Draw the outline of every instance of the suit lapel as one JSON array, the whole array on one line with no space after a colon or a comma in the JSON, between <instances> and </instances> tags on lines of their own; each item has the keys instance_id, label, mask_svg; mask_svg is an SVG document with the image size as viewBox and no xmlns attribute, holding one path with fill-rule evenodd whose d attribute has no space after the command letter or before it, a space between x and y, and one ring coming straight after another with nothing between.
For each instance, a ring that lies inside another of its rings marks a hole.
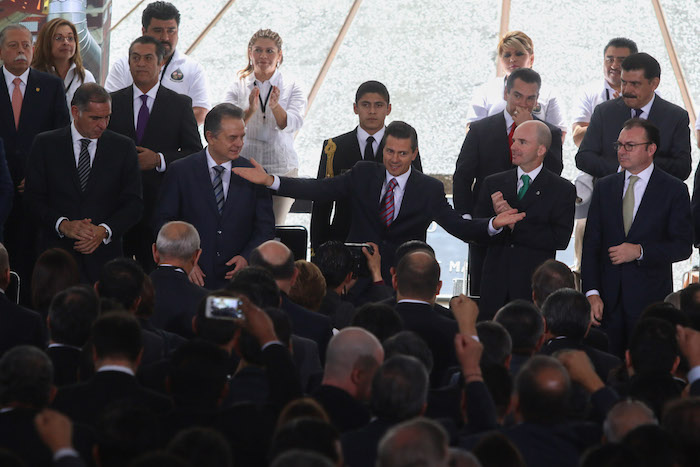
<instances>
[{"instance_id":1,"label":"suit lapel","mask_svg":"<svg viewBox=\"0 0 700 467\"><path fill-rule=\"evenodd\" d=\"M517 167L508 171L507 172L506 181L505 186L501 187L503 196L505 200L509 202L513 207L519 207L519 201L517 198Z\"/></svg>"},{"instance_id":2,"label":"suit lapel","mask_svg":"<svg viewBox=\"0 0 700 467\"><path fill-rule=\"evenodd\" d=\"M394 220L394 222L411 215L411 207L418 207L424 205L420 201L419 197L422 195L415 186L417 176L413 168L404 188L404 191L398 215ZM380 200L380 213L382 208Z\"/></svg>"},{"instance_id":3,"label":"suit lapel","mask_svg":"<svg viewBox=\"0 0 700 467\"><path fill-rule=\"evenodd\" d=\"M34 117L33 110L42 106L42 93L46 94L46 91L42 89L39 82L35 78L35 74L34 70L30 68L22 104L22 109L20 115L19 128L33 127L35 122L29 123ZM43 103L44 106L47 103Z\"/></svg>"},{"instance_id":4,"label":"suit lapel","mask_svg":"<svg viewBox=\"0 0 700 467\"><path fill-rule=\"evenodd\" d=\"M352 133L352 140L350 144L349 160L348 169L355 165L355 163L362 160L362 150L359 144L357 134L357 128L356 126ZM339 173L336 170L335 173Z\"/></svg>"},{"instance_id":5,"label":"suit lapel","mask_svg":"<svg viewBox=\"0 0 700 467\"><path fill-rule=\"evenodd\" d=\"M548 174L543 166L541 171L529 187L523 198L518 204L519 208L523 211L527 209L539 200L542 193L546 191ZM516 183L517 185L517 178Z\"/></svg>"},{"instance_id":6,"label":"suit lapel","mask_svg":"<svg viewBox=\"0 0 700 467\"><path fill-rule=\"evenodd\" d=\"M9 91L7 87L4 75L4 72L0 73L0 78L2 78L2 82L0 85L0 103L4 103L0 107L0 118L2 121L2 126L10 129L11 127L11 132L16 132ZM6 103L8 105L3 105Z\"/></svg>"},{"instance_id":7,"label":"suit lapel","mask_svg":"<svg viewBox=\"0 0 700 467\"><path fill-rule=\"evenodd\" d=\"M506 123L505 118L502 112L500 112L497 117L492 120L493 124L490 129L492 144L490 145L493 149L494 153L490 156L498 160L500 165L505 168L513 166L510 157L510 151L506 129Z\"/></svg>"},{"instance_id":8,"label":"suit lapel","mask_svg":"<svg viewBox=\"0 0 700 467\"><path fill-rule=\"evenodd\" d=\"M71 130L70 125L65 129L64 136L64 151L58 151L57 157L61 157L64 158L63 165L70 168L69 172L71 180L75 189L80 193L81 191L77 167L73 145ZM96 154L96 160L97 158L97 152ZM92 176L92 169L91 174Z\"/></svg>"},{"instance_id":9,"label":"suit lapel","mask_svg":"<svg viewBox=\"0 0 700 467\"><path fill-rule=\"evenodd\" d=\"M159 124L163 117L167 118L168 103L162 91L165 87L160 86L157 92L150 114L144 134L144 140L148 140L153 132L157 132L157 129L163 126ZM133 98L132 100L132 107L133 105Z\"/></svg>"},{"instance_id":10,"label":"suit lapel","mask_svg":"<svg viewBox=\"0 0 700 467\"><path fill-rule=\"evenodd\" d=\"M378 163L375 167L375 171L368 187L368 193L370 206L376 206L376 214L375 219L377 223L380 223L380 214L382 209L381 194L386 175L386 170L384 166Z\"/></svg>"},{"instance_id":11,"label":"suit lapel","mask_svg":"<svg viewBox=\"0 0 700 467\"><path fill-rule=\"evenodd\" d=\"M661 187L657 184L656 168L654 168L651 175L648 183L641 200L629 232L627 237L629 237L639 229L639 225L646 219L654 218L653 214L654 212L654 200L663 199L663 193L660 193Z\"/></svg>"},{"instance_id":12,"label":"suit lapel","mask_svg":"<svg viewBox=\"0 0 700 467\"><path fill-rule=\"evenodd\" d=\"M128 87L126 92L120 95L120 99L123 99L121 106L126 109L128 109L128 115L124 118L132 124L127 125L125 129L127 132L126 136L136 141L136 123L134 120L134 114L133 85Z\"/></svg>"}]
</instances>

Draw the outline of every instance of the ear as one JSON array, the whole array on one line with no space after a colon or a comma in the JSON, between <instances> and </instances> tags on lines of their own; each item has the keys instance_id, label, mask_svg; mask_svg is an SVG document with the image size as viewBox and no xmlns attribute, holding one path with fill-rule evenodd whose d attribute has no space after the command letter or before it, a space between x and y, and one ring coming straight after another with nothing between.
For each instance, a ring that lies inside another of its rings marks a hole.
<instances>
[{"instance_id":1,"label":"ear","mask_svg":"<svg viewBox=\"0 0 700 467\"><path fill-rule=\"evenodd\" d=\"M170 375L166 375L165 379L164 384L166 391L167 394L172 394L171 383L171 379Z\"/></svg>"},{"instance_id":2,"label":"ear","mask_svg":"<svg viewBox=\"0 0 700 467\"><path fill-rule=\"evenodd\" d=\"M435 296L439 295L440 292L443 284L442 281L439 281L437 285L437 287L435 292Z\"/></svg>"},{"instance_id":3,"label":"ear","mask_svg":"<svg viewBox=\"0 0 700 467\"><path fill-rule=\"evenodd\" d=\"M633 368L631 360L631 358L629 350L625 350L625 356L624 354L625 360L625 365L627 369Z\"/></svg>"},{"instance_id":4,"label":"ear","mask_svg":"<svg viewBox=\"0 0 700 467\"><path fill-rule=\"evenodd\" d=\"M144 350L142 347L134 363L134 367L135 369L139 367L141 364L143 356Z\"/></svg>"},{"instance_id":5,"label":"ear","mask_svg":"<svg viewBox=\"0 0 700 467\"><path fill-rule=\"evenodd\" d=\"M200 247L195 253L192 259L193 265L197 265L200 258L202 253L202 249Z\"/></svg>"},{"instance_id":6,"label":"ear","mask_svg":"<svg viewBox=\"0 0 700 467\"><path fill-rule=\"evenodd\" d=\"M545 338L545 334L543 333L538 340L536 344L535 351L535 353L538 352L544 343Z\"/></svg>"},{"instance_id":7,"label":"ear","mask_svg":"<svg viewBox=\"0 0 700 467\"><path fill-rule=\"evenodd\" d=\"M146 28L142 27L142 36L145 35L146 35Z\"/></svg>"},{"instance_id":8,"label":"ear","mask_svg":"<svg viewBox=\"0 0 700 467\"><path fill-rule=\"evenodd\" d=\"M157 264L161 263L160 262L159 254L156 248L156 244L154 242L152 245L152 255L155 263Z\"/></svg>"},{"instance_id":9,"label":"ear","mask_svg":"<svg viewBox=\"0 0 700 467\"><path fill-rule=\"evenodd\" d=\"M52 384L50 387L49 392L49 405L51 405L54 400L58 390L56 386Z\"/></svg>"},{"instance_id":10,"label":"ear","mask_svg":"<svg viewBox=\"0 0 700 467\"><path fill-rule=\"evenodd\" d=\"M353 110L356 115L358 115L359 114L358 109L357 103L353 103Z\"/></svg>"},{"instance_id":11,"label":"ear","mask_svg":"<svg viewBox=\"0 0 700 467\"><path fill-rule=\"evenodd\" d=\"M300 273L298 268L294 267L294 272L291 278L290 282L292 287L294 286L298 278Z\"/></svg>"},{"instance_id":12,"label":"ear","mask_svg":"<svg viewBox=\"0 0 700 467\"><path fill-rule=\"evenodd\" d=\"M506 358L504 362L504 365L506 369L510 369L510 367L512 359L512 354L509 354Z\"/></svg>"},{"instance_id":13,"label":"ear","mask_svg":"<svg viewBox=\"0 0 700 467\"><path fill-rule=\"evenodd\" d=\"M396 274L392 274L392 286L395 291L399 290L398 289L398 285L397 276Z\"/></svg>"},{"instance_id":14,"label":"ear","mask_svg":"<svg viewBox=\"0 0 700 467\"><path fill-rule=\"evenodd\" d=\"M387 114L388 116L391 112L391 108L392 109L390 102L388 105L387 103Z\"/></svg>"},{"instance_id":15,"label":"ear","mask_svg":"<svg viewBox=\"0 0 700 467\"><path fill-rule=\"evenodd\" d=\"M93 286L94 290L98 296L99 299L99 281L96 281Z\"/></svg>"},{"instance_id":16,"label":"ear","mask_svg":"<svg viewBox=\"0 0 700 467\"><path fill-rule=\"evenodd\" d=\"M678 356L676 356L673 363L671 371L672 374L675 374L677 370L680 363L680 357Z\"/></svg>"},{"instance_id":17,"label":"ear","mask_svg":"<svg viewBox=\"0 0 700 467\"><path fill-rule=\"evenodd\" d=\"M660 83L660 78L658 77L656 77L651 80L650 79L650 84L651 84L654 90L658 87Z\"/></svg>"},{"instance_id":18,"label":"ear","mask_svg":"<svg viewBox=\"0 0 700 467\"><path fill-rule=\"evenodd\" d=\"M353 273L351 272L349 272L346 276L344 280L343 279L343 284L349 284L353 279Z\"/></svg>"},{"instance_id":19,"label":"ear","mask_svg":"<svg viewBox=\"0 0 700 467\"><path fill-rule=\"evenodd\" d=\"M530 53L530 67L531 69L534 63L534 59L535 57L533 52L531 55Z\"/></svg>"},{"instance_id":20,"label":"ear","mask_svg":"<svg viewBox=\"0 0 700 467\"><path fill-rule=\"evenodd\" d=\"M192 330L195 336L197 336L198 332L197 325L197 315L193 316L191 320L191 324Z\"/></svg>"},{"instance_id":21,"label":"ear","mask_svg":"<svg viewBox=\"0 0 700 467\"><path fill-rule=\"evenodd\" d=\"M138 297L137 297L132 305L132 309L133 309L135 313L138 309L142 300L142 297L140 296Z\"/></svg>"},{"instance_id":22,"label":"ear","mask_svg":"<svg viewBox=\"0 0 700 467\"><path fill-rule=\"evenodd\" d=\"M50 320L50 316L48 315L47 314L46 321L47 329L49 329L50 331L51 327Z\"/></svg>"}]
</instances>

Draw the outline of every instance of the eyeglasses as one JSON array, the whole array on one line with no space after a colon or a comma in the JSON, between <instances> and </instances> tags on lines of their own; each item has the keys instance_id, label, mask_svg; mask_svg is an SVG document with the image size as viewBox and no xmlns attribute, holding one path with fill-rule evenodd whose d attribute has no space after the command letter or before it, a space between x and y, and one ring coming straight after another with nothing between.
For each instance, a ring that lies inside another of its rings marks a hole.
<instances>
[{"instance_id":1,"label":"eyeglasses","mask_svg":"<svg viewBox=\"0 0 700 467\"><path fill-rule=\"evenodd\" d=\"M75 38L73 36L69 36L55 35L53 39L54 39L55 42L59 42L60 43L66 41L69 43L71 43L75 42Z\"/></svg>"},{"instance_id":2,"label":"eyeglasses","mask_svg":"<svg viewBox=\"0 0 700 467\"><path fill-rule=\"evenodd\" d=\"M655 144L653 142L633 143L622 143L618 141L617 141L613 143L613 148L617 151L622 147L627 151L633 151L635 147L643 145Z\"/></svg>"}]
</instances>

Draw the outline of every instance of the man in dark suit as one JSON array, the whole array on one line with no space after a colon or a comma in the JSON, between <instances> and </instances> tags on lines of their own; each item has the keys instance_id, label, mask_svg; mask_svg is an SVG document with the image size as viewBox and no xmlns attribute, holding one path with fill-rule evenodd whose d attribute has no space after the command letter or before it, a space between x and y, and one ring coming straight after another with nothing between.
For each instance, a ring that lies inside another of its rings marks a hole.
<instances>
[{"instance_id":1,"label":"man in dark suit","mask_svg":"<svg viewBox=\"0 0 700 467\"><path fill-rule=\"evenodd\" d=\"M153 256L157 266L150 275L155 291L155 310L149 321L155 326L187 338L195 337L192 327L192 320L203 297L207 294L207 290L193 283L188 279L188 275L198 261L201 254L199 234L191 224L179 221L172 221L165 224L160 230L153 248Z\"/></svg>"},{"instance_id":2,"label":"man in dark suit","mask_svg":"<svg viewBox=\"0 0 700 467\"><path fill-rule=\"evenodd\" d=\"M111 113L111 97L102 87L94 83L86 83L76 90L71 109L74 121L70 126L39 135L35 140L27 168L27 206L38 222L42 249L60 247L73 253L79 265L82 281L94 282L102 265L114 258L122 256L122 235L139 220L143 210L140 176L134 143L127 138L106 129Z\"/></svg>"},{"instance_id":3,"label":"man in dark suit","mask_svg":"<svg viewBox=\"0 0 700 467\"><path fill-rule=\"evenodd\" d=\"M623 171L599 180L594 189L584 238L582 270L582 289L588 297L594 324L601 323L610 340L610 353L622 355L632 330L645 307L653 302L662 301L673 289L672 263L688 258L692 249L692 229L688 191L684 183L656 167L655 154L660 143L659 129L650 121L630 118L625 124L617 139L618 161ZM590 126L585 138L592 132Z\"/></svg>"},{"instance_id":4,"label":"man in dark suit","mask_svg":"<svg viewBox=\"0 0 700 467\"><path fill-rule=\"evenodd\" d=\"M0 241L4 241L4 225L10 214L13 203L14 191L14 187L7 163L4 145L2 138L0 138Z\"/></svg>"},{"instance_id":5,"label":"man in dark suit","mask_svg":"<svg viewBox=\"0 0 700 467\"><path fill-rule=\"evenodd\" d=\"M0 58L3 62L2 73L3 79L0 85L0 137L4 142L7 159L15 194L13 208L5 226L5 240L15 268L23 281L23 290L30 291L29 283L35 259L35 237L31 234L34 230L24 203L25 179L25 169L34 138L39 133L63 127L70 122L63 84L59 78L30 68L33 52L31 32L24 26L19 24L11 24L0 31Z\"/></svg>"},{"instance_id":6,"label":"man in dark suit","mask_svg":"<svg viewBox=\"0 0 700 467\"><path fill-rule=\"evenodd\" d=\"M377 81L368 81L361 84L356 93L353 109L359 120L359 125L352 131L324 141L318 169L317 179L330 178L343 174L361 160L383 163L383 138L385 130L385 119L391 113L390 95L385 85ZM311 247L314 252L320 245L330 240L344 242L350 230L352 211L351 202L345 198L332 202L314 201L313 206L311 224ZM419 155L413 163L413 168L422 171ZM331 214L334 207L335 213L331 221Z\"/></svg>"},{"instance_id":7,"label":"man in dark suit","mask_svg":"<svg viewBox=\"0 0 700 467\"><path fill-rule=\"evenodd\" d=\"M510 149L513 144L515 128L528 121L537 120L531 113L537 103L541 82L540 74L529 68L520 68L509 75L504 94L507 106L503 112L472 123L462 146L456 165L456 169L453 177L454 207L457 212L468 218L472 217L479 202L483 181L487 176L509 170L515 165ZM471 242L469 249L469 295L480 295L481 272L486 253L485 246ZM562 136L559 128L544 121L551 133L551 145L547 148L543 166L559 176L563 170L562 153Z\"/></svg>"},{"instance_id":8,"label":"man in dark suit","mask_svg":"<svg viewBox=\"0 0 700 467\"><path fill-rule=\"evenodd\" d=\"M655 165L669 174L681 180L687 179L691 171L690 134L688 113L684 109L664 100L654 93L660 82L660 65L654 58L645 53L637 53L628 56L621 64L622 98L610 100L599 105L595 108L585 135L576 156L576 166L583 171L597 178L616 173L619 167L617 152L613 146L625 122L631 118L638 117L652 122L660 129L660 139L655 157Z\"/></svg>"},{"instance_id":9,"label":"man in dark suit","mask_svg":"<svg viewBox=\"0 0 700 467\"><path fill-rule=\"evenodd\" d=\"M247 181L230 170L239 167L252 167L251 162L239 156L242 148L245 129L242 110L231 104L219 104L208 113L204 125L208 147L204 150L175 162L168 170L162 186L158 206L158 227L170 220L181 220L191 223L197 230L201 239L202 255L189 276L195 283L210 289L222 288L236 271L246 266L249 254L255 247L274 237L274 220L270 192Z\"/></svg>"},{"instance_id":10,"label":"man in dark suit","mask_svg":"<svg viewBox=\"0 0 700 467\"><path fill-rule=\"evenodd\" d=\"M569 242L573 226L576 193L573 184L542 166L551 142L551 132L544 123L537 121L527 121L518 126L514 133L512 149L512 162L518 168L491 175L484 180L480 196L474 212L477 217L485 217L514 208L526 213L526 218L512 229L508 227L489 239L486 256L481 275L484 280L481 288L480 313L482 318L491 318L499 308L514 299L532 300L531 279L536 268L545 261L555 257L556 251L565 249Z\"/></svg>"},{"instance_id":11,"label":"man in dark suit","mask_svg":"<svg viewBox=\"0 0 700 467\"><path fill-rule=\"evenodd\" d=\"M131 43L129 54L129 64L134 84L111 94L112 98L112 114L108 128L130 138L135 142L142 176L144 207L143 218L124 236L124 249L127 256L134 256L148 274L154 267L151 248L155 238L153 227L157 198L165 172L172 162L202 149L200 137L192 109L191 99L159 84L160 70L164 60L165 48L159 41L149 36L142 36Z\"/></svg>"},{"instance_id":12,"label":"man in dark suit","mask_svg":"<svg viewBox=\"0 0 700 467\"><path fill-rule=\"evenodd\" d=\"M287 178L268 175L257 162L252 169L237 167L234 172L252 182L270 187L281 195L295 198L328 201L350 198L352 207L352 223L346 242L372 242L378 245L382 259L382 272L385 282L390 282L389 265L393 264L394 252L399 245L409 240L425 240L427 227L434 220L453 235L464 240L484 239L496 229L519 220L525 216L511 211L500 214L492 220L481 219L472 221L463 219L448 205L441 182L418 171L410 168L418 153L417 135L412 126L396 120L386 128L384 138L384 166L375 162L361 161L341 176L323 180Z\"/></svg>"}]
</instances>

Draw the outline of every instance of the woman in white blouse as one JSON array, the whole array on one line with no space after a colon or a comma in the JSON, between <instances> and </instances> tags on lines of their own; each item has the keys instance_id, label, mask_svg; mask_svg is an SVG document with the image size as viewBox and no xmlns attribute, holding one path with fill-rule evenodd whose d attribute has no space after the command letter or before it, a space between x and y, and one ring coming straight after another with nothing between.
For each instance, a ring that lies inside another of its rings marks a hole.
<instances>
[{"instance_id":1,"label":"woman in white blouse","mask_svg":"<svg viewBox=\"0 0 700 467\"><path fill-rule=\"evenodd\" d=\"M63 18L55 18L44 25L40 31L35 46L35 50L31 66L38 70L56 75L63 80L68 108L70 109L72 97L76 89L84 83L94 83L95 79L91 72L83 67L79 48L77 31L73 23Z\"/></svg>"},{"instance_id":2,"label":"woman in white blouse","mask_svg":"<svg viewBox=\"0 0 700 467\"><path fill-rule=\"evenodd\" d=\"M505 107L504 92L506 79L514 69L525 67L532 68L534 60L534 50L531 38L521 31L510 31L500 41L498 45L499 62L503 75L491 79L475 90L468 111L467 119L468 124L472 122L503 111ZM562 138L565 134L567 129L559 103L556 97L543 85L540 91L537 104L531 113L536 117L558 127L562 130Z\"/></svg>"},{"instance_id":3,"label":"woman in white blouse","mask_svg":"<svg viewBox=\"0 0 700 467\"><path fill-rule=\"evenodd\" d=\"M282 40L277 33L268 29L261 29L254 34L248 44L248 65L238 73L239 80L233 84L226 95L225 101L245 109L246 134L244 146L241 155L249 159L254 159L264 167L268 173L281 176L296 176L298 172L298 158L293 145L294 133L302 127L306 102L306 98L300 87L293 79L283 76L279 69L283 59L282 50ZM294 199L273 196L273 207L276 225L283 224Z\"/></svg>"}]
</instances>

